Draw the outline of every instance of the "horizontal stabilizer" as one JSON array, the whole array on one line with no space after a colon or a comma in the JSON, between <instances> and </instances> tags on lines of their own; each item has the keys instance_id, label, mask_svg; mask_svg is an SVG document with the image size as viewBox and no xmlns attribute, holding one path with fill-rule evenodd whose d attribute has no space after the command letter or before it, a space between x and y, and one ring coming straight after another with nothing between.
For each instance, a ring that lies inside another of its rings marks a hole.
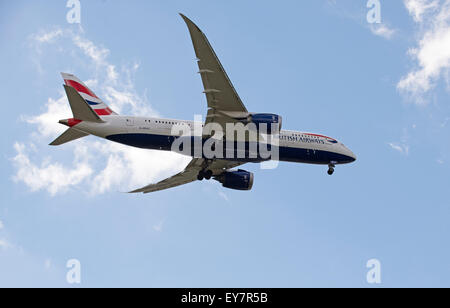
<instances>
[{"instance_id":1,"label":"horizontal stabilizer","mask_svg":"<svg viewBox=\"0 0 450 308\"><path fill-rule=\"evenodd\" d=\"M90 135L72 128L69 128L61 135L53 141L53 142L49 144L53 146L61 145L68 142L78 139L85 136Z\"/></svg>"},{"instance_id":2,"label":"horizontal stabilizer","mask_svg":"<svg viewBox=\"0 0 450 308\"><path fill-rule=\"evenodd\" d=\"M88 104L76 90L76 89L70 86L64 85L64 89L65 89L70 106L72 110L73 116L76 119L84 121L99 122L103 122L97 114L90 108Z\"/></svg>"}]
</instances>

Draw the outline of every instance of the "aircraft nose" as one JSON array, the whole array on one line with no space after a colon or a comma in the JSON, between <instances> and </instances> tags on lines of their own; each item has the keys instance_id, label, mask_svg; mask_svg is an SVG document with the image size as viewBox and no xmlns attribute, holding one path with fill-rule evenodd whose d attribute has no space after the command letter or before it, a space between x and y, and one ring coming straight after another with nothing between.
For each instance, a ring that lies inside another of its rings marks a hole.
<instances>
[{"instance_id":1,"label":"aircraft nose","mask_svg":"<svg viewBox=\"0 0 450 308\"><path fill-rule=\"evenodd\" d=\"M352 160L350 161L352 162L356 161L357 157L356 156L353 152L349 150L350 154L349 152L349 156Z\"/></svg>"}]
</instances>

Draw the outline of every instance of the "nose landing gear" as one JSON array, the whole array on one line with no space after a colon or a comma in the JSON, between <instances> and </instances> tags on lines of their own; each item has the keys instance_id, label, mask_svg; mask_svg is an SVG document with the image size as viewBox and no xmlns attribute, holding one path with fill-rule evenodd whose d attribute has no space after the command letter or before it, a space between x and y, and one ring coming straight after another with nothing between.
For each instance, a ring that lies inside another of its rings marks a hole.
<instances>
[{"instance_id":1,"label":"nose landing gear","mask_svg":"<svg viewBox=\"0 0 450 308\"><path fill-rule=\"evenodd\" d=\"M335 165L333 164L329 164L328 166L329 168L327 172L329 176L333 175L333 174L335 170Z\"/></svg>"}]
</instances>

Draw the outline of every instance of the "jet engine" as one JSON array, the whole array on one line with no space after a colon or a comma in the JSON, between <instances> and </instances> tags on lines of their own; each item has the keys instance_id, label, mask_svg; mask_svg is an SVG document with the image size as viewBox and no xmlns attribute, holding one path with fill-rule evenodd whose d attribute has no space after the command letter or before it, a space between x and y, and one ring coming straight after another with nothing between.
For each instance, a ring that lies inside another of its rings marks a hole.
<instances>
[{"instance_id":1,"label":"jet engine","mask_svg":"<svg viewBox=\"0 0 450 308\"><path fill-rule=\"evenodd\" d=\"M221 183L222 183L223 187L236 190L251 190L253 185L254 176L253 173L240 169L236 171L228 171L214 178Z\"/></svg>"},{"instance_id":2,"label":"jet engine","mask_svg":"<svg viewBox=\"0 0 450 308\"><path fill-rule=\"evenodd\" d=\"M274 114L256 113L254 114L250 114L247 119L249 123L253 123L256 124L257 130L262 132L263 133L271 134L275 133L280 132L282 125L282 117L278 115ZM274 127L271 126L274 125Z\"/></svg>"}]
</instances>

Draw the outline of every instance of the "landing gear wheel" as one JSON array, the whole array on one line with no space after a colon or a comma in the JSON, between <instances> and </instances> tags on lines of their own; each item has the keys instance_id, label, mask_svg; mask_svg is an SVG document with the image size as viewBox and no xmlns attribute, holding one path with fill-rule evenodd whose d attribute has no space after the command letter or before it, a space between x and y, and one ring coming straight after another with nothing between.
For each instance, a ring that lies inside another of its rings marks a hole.
<instances>
[{"instance_id":1,"label":"landing gear wheel","mask_svg":"<svg viewBox=\"0 0 450 308\"><path fill-rule=\"evenodd\" d=\"M331 164L329 166L328 172L327 170L328 175L333 175L333 174L335 170L335 168L334 170L335 166Z\"/></svg>"},{"instance_id":2,"label":"landing gear wheel","mask_svg":"<svg viewBox=\"0 0 450 308\"><path fill-rule=\"evenodd\" d=\"M210 180L212 178L213 172L210 170L206 170L208 171L204 172L204 177L206 180Z\"/></svg>"},{"instance_id":3,"label":"landing gear wheel","mask_svg":"<svg viewBox=\"0 0 450 308\"><path fill-rule=\"evenodd\" d=\"M204 179L204 175L202 171L197 175L197 180L202 181Z\"/></svg>"}]
</instances>

